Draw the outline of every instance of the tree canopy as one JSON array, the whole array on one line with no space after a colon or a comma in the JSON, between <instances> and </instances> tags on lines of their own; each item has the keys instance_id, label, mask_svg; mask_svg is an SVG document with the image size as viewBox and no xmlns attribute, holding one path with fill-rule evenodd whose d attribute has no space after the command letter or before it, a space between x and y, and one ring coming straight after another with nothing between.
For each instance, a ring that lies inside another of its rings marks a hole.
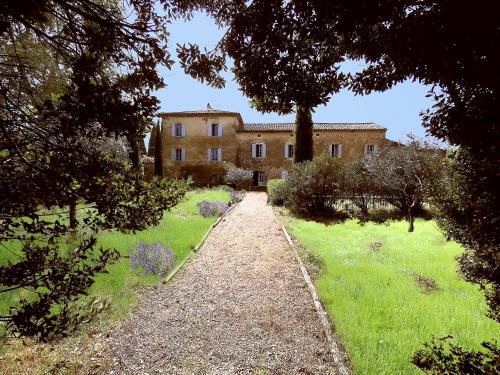
<instances>
[{"instance_id":1,"label":"tree canopy","mask_svg":"<svg viewBox=\"0 0 500 375\"><path fill-rule=\"evenodd\" d=\"M72 316L71 303L88 290L96 273L105 271L105 265L117 257L115 249L96 249L96 234L99 230L115 228L124 231L139 230L158 223L165 211L181 199L187 188L186 182L159 180L145 183L141 174L140 155L144 136L158 108L158 101L151 93L165 84L156 71L156 65L161 64L169 68L172 62L167 51L167 22L180 11L175 2L164 2L165 15L157 14L154 0L131 0L122 7L122 3L114 0L76 0L71 2L59 0L19 0L3 2L0 9L0 241L8 262L0 266L0 293L26 288L33 292L33 298L20 301L10 314L1 317L16 334L37 335L44 339L66 333ZM79 220L83 230L73 234L65 220L54 220L49 216L52 211L63 212L69 203L74 225L76 202L93 206L83 210ZM126 140L127 155L120 154L112 144Z\"/></svg>"}]
</instances>

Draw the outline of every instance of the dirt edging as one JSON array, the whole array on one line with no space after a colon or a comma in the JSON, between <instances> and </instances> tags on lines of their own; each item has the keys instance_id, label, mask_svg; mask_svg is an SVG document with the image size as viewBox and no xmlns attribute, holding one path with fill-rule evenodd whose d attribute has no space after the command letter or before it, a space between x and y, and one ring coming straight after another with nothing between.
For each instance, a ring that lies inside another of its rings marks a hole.
<instances>
[{"instance_id":1,"label":"dirt edging","mask_svg":"<svg viewBox=\"0 0 500 375\"><path fill-rule=\"evenodd\" d=\"M291 248L298 263L304 279L310 292L319 319L323 327L330 351L333 357L333 360L338 370L341 375L351 375L354 373L351 367L349 358L348 358L347 354L342 346L335 337L332 327L333 325L323 307L311 278L305 266L297 252L296 245L287 231L284 225L282 225L283 232Z\"/></svg>"}]
</instances>

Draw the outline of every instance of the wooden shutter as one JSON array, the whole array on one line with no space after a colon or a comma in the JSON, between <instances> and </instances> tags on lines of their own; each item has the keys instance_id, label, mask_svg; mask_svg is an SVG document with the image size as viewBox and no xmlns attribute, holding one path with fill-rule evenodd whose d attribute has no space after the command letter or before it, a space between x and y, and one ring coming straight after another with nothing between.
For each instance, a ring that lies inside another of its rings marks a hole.
<instances>
[{"instance_id":1,"label":"wooden shutter","mask_svg":"<svg viewBox=\"0 0 500 375\"><path fill-rule=\"evenodd\" d=\"M212 132L212 125L211 123L207 123L208 125L208 136L212 136L213 135Z\"/></svg>"},{"instance_id":2,"label":"wooden shutter","mask_svg":"<svg viewBox=\"0 0 500 375\"><path fill-rule=\"evenodd\" d=\"M218 161L222 161L222 148L218 148L217 150L218 154L217 155L217 159Z\"/></svg>"},{"instance_id":3,"label":"wooden shutter","mask_svg":"<svg viewBox=\"0 0 500 375\"><path fill-rule=\"evenodd\" d=\"M256 158L256 144L252 144L251 147L252 157L255 158Z\"/></svg>"},{"instance_id":4,"label":"wooden shutter","mask_svg":"<svg viewBox=\"0 0 500 375\"><path fill-rule=\"evenodd\" d=\"M172 161L176 161L176 149L174 148L172 149L171 150L171 155Z\"/></svg>"},{"instance_id":5,"label":"wooden shutter","mask_svg":"<svg viewBox=\"0 0 500 375\"><path fill-rule=\"evenodd\" d=\"M185 158L185 150L183 147L181 150L181 160L183 160L184 162Z\"/></svg>"},{"instance_id":6,"label":"wooden shutter","mask_svg":"<svg viewBox=\"0 0 500 375\"><path fill-rule=\"evenodd\" d=\"M344 145L340 144L338 146L338 158L342 158L343 154L343 146Z\"/></svg>"},{"instance_id":7,"label":"wooden shutter","mask_svg":"<svg viewBox=\"0 0 500 375\"><path fill-rule=\"evenodd\" d=\"M208 148L208 161L211 161L211 148Z\"/></svg>"},{"instance_id":8,"label":"wooden shutter","mask_svg":"<svg viewBox=\"0 0 500 375\"><path fill-rule=\"evenodd\" d=\"M222 137L222 125L220 122L218 125L218 136L221 137Z\"/></svg>"},{"instance_id":9,"label":"wooden shutter","mask_svg":"<svg viewBox=\"0 0 500 375\"><path fill-rule=\"evenodd\" d=\"M264 142L262 145L262 158L266 158L266 145Z\"/></svg>"},{"instance_id":10,"label":"wooden shutter","mask_svg":"<svg viewBox=\"0 0 500 375\"><path fill-rule=\"evenodd\" d=\"M374 147L374 153L377 153L378 151L378 145L375 144Z\"/></svg>"},{"instance_id":11,"label":"wooden shutter","mask_svg":"<svg viewBox=\"0 0 500 375\"><path fill-rule=\"evenodd\" d=\"M364 155L367 156L368 154L368 146L369 145L365 144L364 149Z\"/></svg>"},{"instance_id":12,"label":"wooden shutter","mask_svg":"<svg viewBox=\"0 0 500 375\"><path fill-rule=\"evenodd\" d=\"M171 126L171 133L172 137L175 137L175 123L172 123Z\"/></svg>"},{"instance_id":13,"label":"wooden shutter","mask_svg":"<svg viewBox=\"0 0 500 375\"><path fill-rule=\"evenodd\" d=\"M334 148L333 144L329 144L328 152L328 156L331 158L333 158L334 154L333 156L333 146Z\"/></svg>"},{"instance_id":14,"label":"wooden shutter","mask_svg":"<svg viewBox=\"0 0 500 375\"><path fill-rule=\"evenodd\" d=\"M284 155L285 159L288 159L289 157L289 145L287 144L285 144Z\"/></svg>"},{"instance_id":15,"label":"wooden shutter","mask_svg":"<svg viewBox=\"0 0 500 375\"><path fill-rule=\"evenodd\" d=\"M181 127L181 133L184 138L186 134L186 124L182 124Z\"/></svg>"}]
</instances>

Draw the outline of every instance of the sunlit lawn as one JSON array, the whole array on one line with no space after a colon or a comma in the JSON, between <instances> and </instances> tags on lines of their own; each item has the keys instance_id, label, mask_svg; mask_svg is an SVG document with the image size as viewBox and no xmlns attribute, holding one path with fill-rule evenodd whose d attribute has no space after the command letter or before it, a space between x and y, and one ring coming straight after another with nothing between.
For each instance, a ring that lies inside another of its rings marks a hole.
<instances>
[{"instance_id":1,"label":"sunlit lawn","mask_svg":"<svg viewBox=\"0 0 500 375\"><path fill-rule=\"evenodd\" d=\"M396 222L386 225L369 223L363 226L352 220L341 224L329 225L289 218L289 225L294 236L311 252L320 258L323 265L322 273L315 282L319 295L330 315L352 361L356 374L416 374L421 372L410 361L412 353L434 337L453 335L457 342L468 348L479 348L479 343L486 339L500 339L500 325L485 317L486 308L483 295L476 286L465 282L457 275L455 258L462 250L456 243L447 242L433 221L417 220L415 232L408 234L406 222ZM415 280L416 273L437 281L437 291L425 291ZM369 245L379 240L382 245L378 250L371 250Z\"/></svg>"}]
</instances>

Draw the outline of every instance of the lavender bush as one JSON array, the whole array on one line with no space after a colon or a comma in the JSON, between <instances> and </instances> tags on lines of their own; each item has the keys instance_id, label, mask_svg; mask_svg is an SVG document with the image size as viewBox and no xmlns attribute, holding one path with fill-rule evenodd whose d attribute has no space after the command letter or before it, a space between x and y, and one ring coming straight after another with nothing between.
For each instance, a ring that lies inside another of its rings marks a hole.
<instances>
[{"instance_id":1,"label":"lavender bush","mask_svg":"<svg viewBox=\"0 0 500 375\"><path fill-rule=\"evenodd\" d=\"M208 217L217 216L221 215L228 210L228 206L226 203L218 201L207 201L205 200L197 204L198 209L200 214L204 217Z\"/></svg>"},{"instance_id":2,"label":"lavender bush","mask_svg":"<svg viewBox=\"0 0 500 375\"><path fill-rule=\"evenodd\" d=\"M230 195L230 200L231 204L235 204L238 203L244 199L245 193L244 191L232 191Z\"/></svg>"},{"instance_id":3,"label":"lavender bush","mask_svg":"<svg viewBox=\"0 0 500 375\"><path fill-rule=\"evenodd\" d=\"M134 269L139 267L143 267L143 275L149 275L154 274L161 277L165 276L168 270L174 266L176 259L175 255L171 249L160 243L148 244L141 242L137 245L135 252L130 256L131 262L131 267Z\"/></svg>"}]
</instances>

